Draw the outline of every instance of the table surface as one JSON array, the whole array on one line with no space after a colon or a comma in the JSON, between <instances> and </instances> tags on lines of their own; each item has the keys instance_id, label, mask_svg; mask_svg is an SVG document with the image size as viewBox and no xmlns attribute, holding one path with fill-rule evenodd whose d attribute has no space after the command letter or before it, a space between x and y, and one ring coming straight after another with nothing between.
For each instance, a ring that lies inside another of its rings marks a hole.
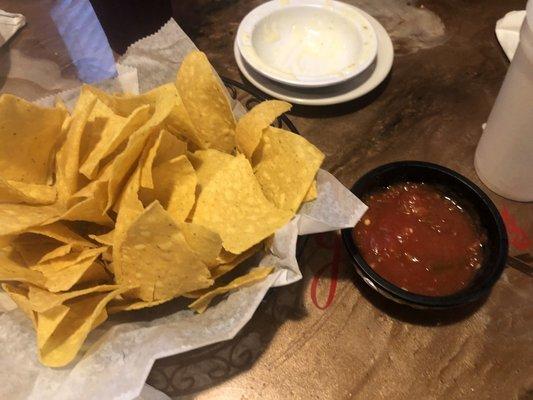
<instances>
[{"instance_id":1,"label":"table surface","mask_svg":"<svg viewBox=\"0 0 533 400\"><path fill-rule=\"evenodd\" d=\"M348 187L371 168L391 161L413 159L435 162L454 169L480 185L493 200L505 219L510 239L510 258L505 272L486 301L468 309L437 313L418 311L394 304L369 290L354 273L337 233L311 236L299 261L305 278L296 284L271 290L247 326L232 340L156 362L147 382L174 398L283 399L533 399L533 280L527 272L533 268L533 204L510 202L488 191L478 179L473 168L474 149L509 64L494 37L495 21L510 10L523 9L526 1L475 0L359 0L349 2L365 9L382 23L393 39L395 54L393 70L384 83L364 98L345 104L323 108L295 107L290 117L301 133L327 154L324 166ZM242 81L232 53L235 31L245 14L263 1L235 0L168 1L134 2L127 8L119 1L92 1L116 57L126 45L151 32L173 15L222 75ZM0 9L25 14L28 25L0 49L0 90L33 100L80 84L78 67L50 13L54 0L0 0ZM68 26L68 32L74 37L84 26Z\"/></svg>"}]
</instances>

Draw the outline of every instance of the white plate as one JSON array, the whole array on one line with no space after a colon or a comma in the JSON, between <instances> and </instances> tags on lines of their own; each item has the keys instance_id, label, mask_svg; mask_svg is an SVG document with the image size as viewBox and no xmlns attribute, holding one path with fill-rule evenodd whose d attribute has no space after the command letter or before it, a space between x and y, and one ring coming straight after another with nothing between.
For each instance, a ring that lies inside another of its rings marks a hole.
<instances>
[{"instance_id":1,"label":"white plate","mask_svg":"<svg viewBox=\"0 0 533 400\"><path fill-rule=\"evenodd\" d=\"M340 83L352 78L365 70L375 59L377 51L377 41L376 34L370 22L358 8L338 1L330 0L272 0L257 7L247 14L241 22L237 32L237 43L242 57L258 72L273 80L286 84L301 87L321 87Z\"/></svg>"},{"instance_id":2,"label":"white plate","mask_svg":"<svg viewBox=\"0 0 533 400\"><path fill-rule=\"evenodd\" d=\"M306 89L288 86L271 80L257 72L242 58L237 43L234 44L234 54L239 68L243 75L257 88L273 97L296 104L307 105L331 105L346 102L362 96L374 89L386 78L390 71L393 63L394 53L392 42L386 31L378 21L366 13L362 12L371 23L376 33L378 42L377 56L373 63L361 74L350 80L340 84L327 87Z\"/></svg>"}]
</instances>

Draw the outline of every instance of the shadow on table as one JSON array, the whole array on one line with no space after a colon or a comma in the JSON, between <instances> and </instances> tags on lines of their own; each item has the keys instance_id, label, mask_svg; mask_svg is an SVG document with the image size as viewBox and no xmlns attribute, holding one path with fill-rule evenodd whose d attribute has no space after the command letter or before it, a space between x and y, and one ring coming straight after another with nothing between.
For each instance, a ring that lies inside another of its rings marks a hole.
<instances>
[{"instance_id":1,"label":"shadow on table","mask_svg":"<svg viewBox=\"0 0 533 400\"><path fill-rule=\"evenodd\" d=\"M343 103L325 106L307 106L294 104L289 114L290 115L307 118L327 118L341 116L347 114L353 113L368 106L381 96L381 95L388 86L391 78L391 72L374 90L359 98ZM240 72L239 72L241 80L252 92L259 92L262 97L269 98L273 97L264 93L258 89Z\"/></svg>"},{"instance_id":2,"label":"shadow on table","mask_svg":"<svg viewBox=\"0 0 533 400\"><path fill-rule=\"evenodd\" d=\"M368 106L378 99L388 86L391 78L391 73L377 87L365 95L359 98L343 103L325 106L312 106L294 105L289 114L300 117L309 118L327 118L340 116L356 112Z\"/></svg>"},{"instance_id":3,"label":"shadow on table","mask_svg":"<svg viewBox=\"0 0 533 400\"><path fill-rule=\"evenodd\" d=\"M433 326L448 325L460 322L468 318L478 310L484 303L487 299L483 299L466 306L447 310L430 310L418 309L397 303L383 296L366 284L358 274L354 272L352 281L359 291L372 305L391 317L400 321L412 324L427 326ZM347 261L350 257L346 255Z\"/></svg>"},{"instance_id":4,"label":"shadow on table","mask_svg":"<svg viewBox=\"0 0 533 400\"><path fill-rule=\"evenodd\" d=\"M269 290L267 294L252 318L233 339L156 361L146 382L172 397L192 396L198 392L220 384L250 369L266 350L281 325L287 320L297 320L305 317L305 311L301 305L302 293L304 286L303 280L294 284Z\"/></svg>"}]
</instances>

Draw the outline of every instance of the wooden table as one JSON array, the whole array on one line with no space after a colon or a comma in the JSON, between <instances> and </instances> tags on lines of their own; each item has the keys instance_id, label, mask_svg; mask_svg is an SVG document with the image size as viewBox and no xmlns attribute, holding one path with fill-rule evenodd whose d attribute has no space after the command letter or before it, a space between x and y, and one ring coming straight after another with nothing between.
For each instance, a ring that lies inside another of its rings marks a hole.
<instances>
[{"instance_id":1,"label":"wooden table","mask_svg":"<svg viewBox=\"0 0 533 400\"><path fill-rule=\"evenodd\" d=\"M302 133L326 153L325 167L348 186L373 167L395 160L414 159L436 162L460 172L484 188L504 217L511 241L509 265L487 301L465 310L439 313L417 311L394 304L371 291L355 275L337 234L312 236L299 261L305 278L295 285L271 290L249 324L233 340L156 362L147 382L175 398L216 399L506 399L533 399L533 281L530 274L533 267L533 205L505 200L489 191L479 182L473 167L474 150L506 70L508 63L494 36L495 21L511 10L525 8L525 1L401 0L351 0L381 21L393 39L396 55L391 75L380 87L360 100L326 108L295 107L290 117ZM242 82L231 49L238 24L244 15L262 1L226 0L189 3L158 1L149 6L138 3L118 18L116 1L106 12L105 3L94 1L105 31L117 51L124 48L124 42L137 39L173 13L201 50L205 51L219 73ZM14 93L32 100L79 84L77 70L50 15L54 1L0 0L0 9L25 14L29 24L0 50L0 91ZM150 9L150 17L142 18L144 7Z\"/></svg>"}]
</instances>

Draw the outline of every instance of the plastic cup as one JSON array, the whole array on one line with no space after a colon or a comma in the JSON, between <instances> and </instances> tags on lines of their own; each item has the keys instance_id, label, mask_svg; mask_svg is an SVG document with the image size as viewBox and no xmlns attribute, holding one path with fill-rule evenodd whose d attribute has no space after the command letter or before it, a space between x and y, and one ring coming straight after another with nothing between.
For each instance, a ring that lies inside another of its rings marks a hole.
<instances>
[{"instance_id":1,"label":"plastic cup","mask_svg":"<svg viewBox=\"0 0 533 400\"><path fill-rule=\"evenodd\" d=\"M478 176L489 189L502 196L512 200L528 202L533 200L533 0L529 0L527 6L526 17L521 29L519 46L511 63L501 88L487 122L485 130L478 144L475 156L475 166Z\"/></svg>"}]
</instances>

